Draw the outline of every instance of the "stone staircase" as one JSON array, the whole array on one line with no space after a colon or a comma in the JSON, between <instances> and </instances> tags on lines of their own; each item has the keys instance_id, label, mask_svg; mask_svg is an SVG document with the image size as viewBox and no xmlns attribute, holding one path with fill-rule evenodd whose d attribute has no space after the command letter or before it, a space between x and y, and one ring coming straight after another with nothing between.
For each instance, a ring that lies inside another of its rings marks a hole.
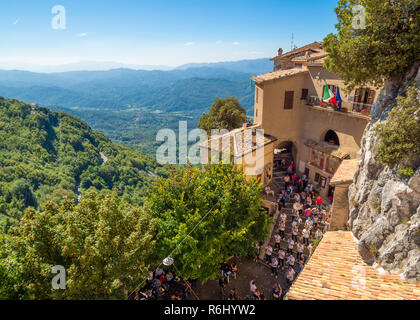
<instances>
[{"instance_id":1,"label":"stone staircase","mask_svg":"<svg viewBox=\"0 0 420 320\"><path fill-rule=\"evenodd\" d=\"M280 211L286 213L287 217L285 227L285 236L280 243L280 247L286 252L285 265L288 257L287 250L288 245L287 241L292 235L292 231L293 213L292 215L294 201L292 196L297 192L297 188L294 188L293 192L286 203L285 207L280 209ZM285 187L284 178L287 173L287 168L279 168L273 174L273 180L270 185L271 189L275 191L276 198L274 200L272 196L268 196L268 200L276 202L278 196ZM278 255L278 251L275 247L274 235L279 232L280 212L275 215L274 227L271 234L269 242L273 249L273 257ZM305 216L304 211L300 217L304 221L299 227L298 242L303 243L302 235L302 231L304 228ZM297 273L299 266L297 262L297 257L296 242L293 251L293 255L296 259L295 266L295 270ZM303 253L305 263L309 257L309 252L306 246ZM310 240L311 244L315 241L315 235L316 229L313 229ZM323 229L325 224L319 223L317 228ZM287 269L283 270L279 267L279 274L284 273ZM268 267L270 266L264 261L259 261Z\"/></svg>"}]
</instances>

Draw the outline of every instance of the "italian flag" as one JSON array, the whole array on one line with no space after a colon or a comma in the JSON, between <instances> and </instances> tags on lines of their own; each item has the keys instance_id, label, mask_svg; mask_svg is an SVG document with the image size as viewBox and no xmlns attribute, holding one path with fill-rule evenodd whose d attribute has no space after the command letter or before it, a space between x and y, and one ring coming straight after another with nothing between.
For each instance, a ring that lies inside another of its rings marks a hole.
<instances>
[{"instance_id":1,"label":"italian flag","mask_svg":"<svg viewBox=\"0 0 420 320\"><path fill-rule=\"evenodd\" d=\"M335 96L331 90L332 89L329 89L327 85L325 85L323 97L323 101L330 104L335 105L337 105L337 100Z\"/></svg>"}]
</instances>

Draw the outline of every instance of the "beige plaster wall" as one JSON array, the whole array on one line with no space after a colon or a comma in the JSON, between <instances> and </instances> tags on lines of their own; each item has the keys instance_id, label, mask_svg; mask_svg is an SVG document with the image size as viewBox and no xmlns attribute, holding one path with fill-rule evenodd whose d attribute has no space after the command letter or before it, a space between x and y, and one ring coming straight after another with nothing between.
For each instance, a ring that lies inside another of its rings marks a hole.
<instances>
[{"instance_id":1,"label":"beige plaster wall","mask_svg":"<svg viewBox=\"0 0 420 320\"><path fill-rule=\"evenodd\" d=\"M348 192L349 184L344 185L337 185L335 188L334 198L332 208L332 213L330 227L330 231L346 230L346 225L349 218L349 205Z\"/></svg>"}]
</instances>

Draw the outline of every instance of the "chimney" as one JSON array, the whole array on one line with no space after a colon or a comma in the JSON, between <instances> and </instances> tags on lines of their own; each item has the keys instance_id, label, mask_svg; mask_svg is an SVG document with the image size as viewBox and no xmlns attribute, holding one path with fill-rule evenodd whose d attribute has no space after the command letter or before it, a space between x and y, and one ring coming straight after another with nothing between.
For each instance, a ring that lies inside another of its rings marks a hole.
<instances>
[{"instance_id":1,"label":"chimney","mask_svg":"<svg viewBox=\"0 0 420 320\"><path fill-rule=\"evenodd\" d=\"M281 56L283 54L283 50L284 49L280 48L278 50L278 56Z\"/></svg>"}]
</instances>

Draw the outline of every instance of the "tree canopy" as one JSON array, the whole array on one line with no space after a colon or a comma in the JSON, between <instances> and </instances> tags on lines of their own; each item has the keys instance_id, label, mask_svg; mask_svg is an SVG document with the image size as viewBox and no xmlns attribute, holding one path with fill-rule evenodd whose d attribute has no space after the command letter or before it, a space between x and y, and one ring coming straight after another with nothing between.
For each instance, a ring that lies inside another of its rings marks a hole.
<instances>
[{"instance_id":1,"label":"tree canopy","mask_svg":"<svg viewBox=\"0 0 420 320\"><path fill-rule=\"evenodd\" d=\"M367 84L381 85L385 79L395 78L405 74L420 58L420 0L401 0L397 1L385 0L340 0L335 10L338 20L337 26L338 34L329 34L324 40L324 48L330 53L324 64L329 70L338 74L351 87ZM358 20L365 10L365 25ZM357 14L358 3L365 8Z\"/></svg>"},{"instance_id":2,"label":"tree canopy","mask_svg":"<svg viewBox=\"0 0 420 320\"><path fill-rule=\"evenodd\" d=\"M246 110L241 107L239 100L234 97L229 97L225 98L217 98L211 106L209 114L204 114L201 118L198 127L206 131L211 136L211 129L220 129L218 130L226 129L229 131L241 127L246 120Z\"/></svg>"},{"instance_id":3,"label":"tree canopy","mask_svg":"<svg viewBox=\"0 0 420 320\"><path fill-rule=\"evenodd\" d=\"M267 214L262 208L261 184L254 179L247 181L244 173L238 170L234 164L224 165L208 165L204 171L191 167L172 171L167 179L159 179L151 188L146 201L146 210L156 220L157 232L156 240L159 244L156 249L157 257L161 260L169 255L175 260L175 265L180 271L182 276L187 279L194 279L199 278L204 282L218 277L221 263L225 262L230 256L245 256L251 252L254 245L267 237L269 229L269 222Z\"/></svg>"},{"instance_id":4,"label":"tree canopy","mask_svg":"<svg viewBox=\"0 0 420 320\"><path fill-rule=\"evenodd\" d=\"M115 191L127 201L133 203L141 203L144 189L152 178L151 173L165 174L153 158L132 149L115 144L99 132L93 130L84 122L65 113L52 112L42 107L33 107L20 101L0 98L0 231L6 232L10 226L18 221L26 208L31 207L39 209L49 201L60 202L66 197L76 200L78 191L82 193L90 188ZM105 164L100 154L106 155L108 161Z\"/></svg>"},{"instance_id":5,"label":"tree canopy","mask_svg":"<svg viewBox=\"0 0 420 320\"><path fill-rule=\"evenodd\" d=\"M132 292L146 276L154 246L154 225L149 216L145 214L141 207L130 205L121 200L116 194L88 192L79 204L66 200L60 205L49 202L42 211L27 210L19 225L11 228L9 233L0 244L0 298L17 299L125 299L123 288ZM66 290L52 290L52 266L61 265L66 269Z\"/></svg>"}]
</instances>

